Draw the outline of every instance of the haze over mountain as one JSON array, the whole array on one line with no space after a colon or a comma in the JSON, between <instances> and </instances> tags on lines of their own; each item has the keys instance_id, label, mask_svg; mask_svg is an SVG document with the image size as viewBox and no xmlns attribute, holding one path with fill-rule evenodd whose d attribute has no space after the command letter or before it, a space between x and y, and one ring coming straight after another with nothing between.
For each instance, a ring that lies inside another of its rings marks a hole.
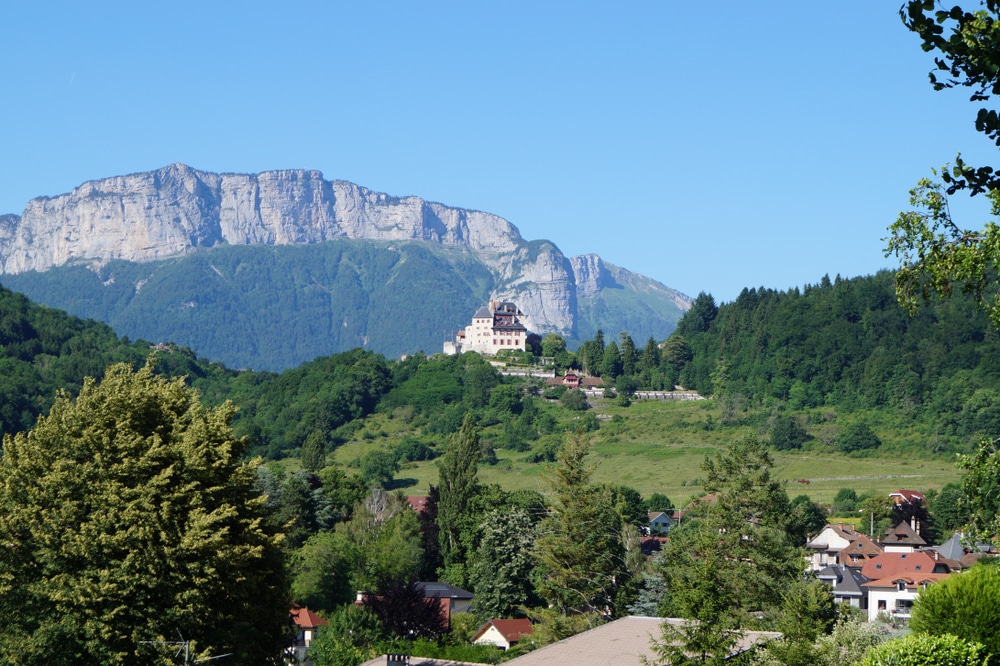
<instances>
[{"instance_id":1,"label":"haze over mountain","mask_svg":"<svg viewBox=\"0 0 1000 666\"><path fill-rule=\"evenodd\" d=\"M362 345L389 354L440 350L442 339L467 323L473 311L490 298L513 300L528 316L528 328L539 333L557 332L572 342L589 338L599 327L612 336L626 329L637 339L666 338L690 303L690 298L656 281L604 262L596 253L568 258L549 240L525 241L512 223L489 213L449 207L414 197L391 197L342 180L326 181L318 171L288 170L249 174L214 174L175 164L158 170L88 182L64 195L32 199L21 215L0 215L0 273L4 284L39 302L110 323L120 334L156 341L172 340L231 365L278 369L321 355Z\"/></svg>"}]
</instances>

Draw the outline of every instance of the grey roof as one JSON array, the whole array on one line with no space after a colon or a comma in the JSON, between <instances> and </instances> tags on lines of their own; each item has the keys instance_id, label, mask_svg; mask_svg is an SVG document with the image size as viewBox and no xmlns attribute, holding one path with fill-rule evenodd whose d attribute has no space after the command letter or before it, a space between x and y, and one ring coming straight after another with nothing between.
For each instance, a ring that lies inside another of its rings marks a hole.
<instances>
[{"instance_id":1,"label":"grey roof","mask_svg":"<svg viewBox=\"0 0 1000 666\"><path fill-rule=\"evenodd\" d=\"M474 599L474 594L443 582L418 582L414 585L422 590L425 598Z\"/></svg>"},{"instance_id":2,"label":"grey roof","mask_svg":"<svg viewBox=\"0 0 1000 666\"><path fill-rule=\"evenodd\" d=\"M511 660L505 663L516 666L639 666L645 663L656 663L657 657L653 652L652 641L661 639L661 625L666 622L675 625L684 624L687 620L629 616L602 625ZM746 631L734 649L733 654L744 652L756 643L779 637L778 632L758 632Z\"/></svg>"},{"instance_id":3,"label":"grey roof","mask_svg":"<svg viewBox=\"0 0 1000 666\"><path fill-rule=\"evenodd\" d=\"M831 585L835 596L863 596L863 591L861 585L869 580L856 569L848 566L835 564L828 566L816 573L816 577Z\"/></svg>"},{"instance_id":4,"label":"grey roof","mask_svg":"<svg viewBox=\"0 0 1000 666\"><path fill-rule=\"evenodd\" d=\"M943 543L937 546L933 546L930 550L935 550L943 557L947 559L958 560L966 554L964 546L962 542L962 535L956 532L947 540Z\"/></svg>"},{"instance_id":5,"label":"grey roof","mask_svg":"<svg viewBox=\"0 0 1000 666\"><path fill-rule=\"evenodd\" d=\"M473 317L474 319L483 318L492 318L493 314L487 306L481 306L476 312Z\"/></svg>"}]
</instances>

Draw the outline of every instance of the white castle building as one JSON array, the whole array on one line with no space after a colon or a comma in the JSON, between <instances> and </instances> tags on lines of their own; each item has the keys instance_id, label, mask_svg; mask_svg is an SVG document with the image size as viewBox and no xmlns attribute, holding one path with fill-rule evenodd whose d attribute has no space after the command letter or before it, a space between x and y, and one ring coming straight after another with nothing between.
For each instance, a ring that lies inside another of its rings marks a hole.
<instances>
[{"instance_id":1,"label":"white castle building","mask_svg":"<svg viewBox=\"0 0 1000 666\"><path fill-rule=\"evenodd\" d=\"M471 324L458 332L454 341L445 341L443 352L448 355L459 354L469 351L474 351L484 355L494 355L500 351L509 349L525 351L527 331L521 320L525 316L514 303L503 301L491 301L487 306L483 306L474 314Z\"/></svg>"}]
</instances>

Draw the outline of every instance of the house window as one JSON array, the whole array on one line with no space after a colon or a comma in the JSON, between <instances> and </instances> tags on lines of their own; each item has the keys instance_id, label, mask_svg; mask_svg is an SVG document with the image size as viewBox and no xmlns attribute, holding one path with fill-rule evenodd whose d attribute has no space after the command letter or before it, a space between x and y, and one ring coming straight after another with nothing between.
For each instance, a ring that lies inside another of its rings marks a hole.
<instances>
[{"instance_id":1,"label":"house window","mask_svg":"<svg viewBox=\"0 0 1000 666\"><path fill-rule=\"evenodd\" d=\"M883 600L878 600L878 610L886 610L886 600L882 599Z\"/></svg>"},{"instance_id":2,"label":"house window","mask_svg":"<svg viewBox=\"0 0 1000 666\"><path fill-rule=\"evenodd\" d=\"M905 592L906 590L906 582L904 581L899 581L897 584L897 590L901 592Z\"/></svg>"},{"instance_id":3,"label":"house window","mask_svg":"<svg viewBox=\"0 0 1000 666\"><path fill-rule=\"evenodd\" d=\"M913 601L908 599L900 599L896 601L896 610L900 612L909 613L913 605Z\"/></svg>"}]
</instances>

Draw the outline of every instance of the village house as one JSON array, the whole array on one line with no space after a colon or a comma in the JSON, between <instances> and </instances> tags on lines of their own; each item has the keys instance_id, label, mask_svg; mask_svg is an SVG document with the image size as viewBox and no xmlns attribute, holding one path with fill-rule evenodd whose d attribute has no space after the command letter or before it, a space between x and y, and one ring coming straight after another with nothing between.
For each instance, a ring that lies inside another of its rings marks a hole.
<instances>
[{"instance_id":1,"label":"village house","mask_svg":"<svg viewBox=\"0 0 1000 666\"><path fill-rule=\"evenodd\" d=\"M529 619L492 619L481 625L472 638L472 643L480 645L492 645L506 650L524 637L533 633L533 627Z\"/></svg>"},{"instance_id":2,"label":"village house","mask_svg":"<svg viewBox=\"0 0 1000 666\"><path fill-rule=\"evenodd\" d=\"M868 592L868 615L869 621L875 621L882 613L894 619L906 620L910 618L913 605L920 592L932 584L948 577L949 573L905 573L870 581L863 585Z\"/></svg>"},{"instance_id":3,"label":"village house","mask_svg":"<svg viewBox=\"0 0 1000 666\"><path fill-rule=\"evenodd\" d=\"M308 656L308 651L311 644L319 635L320 628L328 626L328 622L305 607L297 605L293 605L290 612L292 622L295 626L296 636L294 643L287 651L287 655L292 663L304 666L309 666L313 663Z\"/></svg>"},{"instance_id":4,"label":"village house","mask_svg":"<svg viewBox=\"0 0 1000 666\"><path fill-rule=\"evenodd\" d=\"M527 329L522 321L526 317L514 303L506 301L490 301L488 305L482 307L473 315L472 322L457 334L454 341L445 341L443 351L447 355L461 354L470 351L492 356L503 350L517 350L522 351L526 350Z\"/></svg>"},{"instance_id":5,"label":"village house","mask_svg":"<svg viewBox=\"0 0 1000 666\"><path fill-rule=\"evenodd\" d=\"M647 512L648 524L648 531L650 535L666 535L671 527L673 527L675 523L668 513L660 511Z\"/></svg>"},{"instance_id":6,"label":"village house","mask_svg":"<svg viewBox=\"0 0 1000 666\"><path fill-rule=\"evenodd\" d=\"M886 531L882 538L881 543L883 550L887 552L913 552L922 549L928 545L926 541L919 535L917 522L913 519L910 523L903 521L894 527Z\"/></svg>"},{"instance_id":7,"label":"village house","mask_svg":"<svg viewBox=\"0 0 1000 666\"><path fill-rule=\"evenodd\" d=\"M805 545L812 552L809 558L809 570L818 571L832 565L841 565L853 567L861 567L868 560L882 553L883 549L876 544L868 537L847 523L828 524L819 533Z\"/></svg>"}]
</instances>

